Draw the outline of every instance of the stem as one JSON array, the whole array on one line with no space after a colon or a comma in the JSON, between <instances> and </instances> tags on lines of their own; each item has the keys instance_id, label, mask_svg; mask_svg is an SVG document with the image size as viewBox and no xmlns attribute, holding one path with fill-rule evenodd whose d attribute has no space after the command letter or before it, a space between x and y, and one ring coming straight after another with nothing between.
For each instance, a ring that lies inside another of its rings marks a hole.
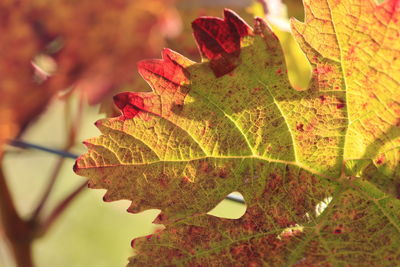
<instances>
[{"instance_id":1,"label":"stem","mask_svg":"<svg viewBox=\"0 0 400 267\"><path fill-rule=\"evenodd\" d=\"M70 97L66 103L65 110L64 114L67 122L67 128L69 128L69 133L67 137L67 141L63 150L67 152L65 153L69 153L68 151L75 143L76 138L81 121L82 114L83 110L83 101L81 97L78 104L78 110L74 121L71 122L70 115ZM61 170L62 166L65 161L65 157L60 157L57 162L54 169L52 174L49 179L48 184L44 192L40 201L32 215L29 221L35 225L53 189Z\"/></svg>"},{"instance_id":2,"label":"stem","mask_svg":"<svg viewBox=\"0 0 400 267\"><path fill-rule=\"evenodd\" d=\"M54 222L69 205L72 201L86 186L86 182L80 186L64 199L54 210L44 223L39 223L38 219L45 205L58 177L65 158L63 157L59 159L51 176L49 182L39 203L33 214L29 220L25 220L20 217L16 209L3 173L1 163L4 155L0 151L0 221L3 226L5 235L9 242L16 263L18 267L33 267L32 250L32 244L34 239L45 233ZM81 98L75 120L70 125L68 138L65 146L65 150L69 150L74 145L81 119L83 108L83 101ZM40 146L30 145L13 139L10 144L24 148L28 147L38 149ZM69 108L68 102L65 111L66 119L69 115ZM42 150L54 153L54 150L50 149L42 148ZM66 153L71 155L68 151Z\"/></svg>"},{"instance_id":3,"label":"stem","mask_svg":"<svg viewBox=\"0 0 400 267\"><path fill-rule=\"evenodd\" d=\"M58 176L61 170L61 168L64 162L64 158L59 158L55 166L52 174L48 182L48 184L45 190L39 203L34 211L31 216L30 221L34 222L36 221L45 205L46 201L47 201L54 186Z\"/></svg>"},{"instance_id":4,"label":"stem","mask_svg":"<svg viewBox=\"0 0 400 267\"><path fill-rule=\"evenodd\" d=\"M8 239L14 256L15 261L18 267L32 267L33 265L31 249L32 241L31 226L27 223L19 216L17 212L9 190L2 170L2 166L0 166L0 217L2 225L3 225L6 238ZM0 156L0 163L2 159Z\"/></svg>"},{"instance_id":5,"label":"stem","mask_svg":"<svg viewBox=\"0 0 400 267\"><path fill-rule=\"evenodd\" d=\"M65 199L60 202L48 217L43 223L42 222L40 228L38 231L36 236L41 236L45 234L53 224L65 210L66 210L76 197L78 195L86 188L87 188L87 182L85 181L67 196Z\"/></svg>"},{"instance_id":6,"label":"stem","mask_svg":"<svg viewBox=\"0 0 400 267\"><path fill-rule=\"evenodd\" d=\"M14 257L15 262L18 267L33 267L34 265L32 255L32 240L25 240L25 242L16 242L15 240L11 240L11 246L13 251Z\"/></svg>"},{"instance_id":7,"label":"stem","mask_svg":"<svg viewBox=\"0 0 400 267\"><path fill-rule=\"evenodd\" d=\"M264 16L265 16L269 13L268 4L266 0L256 0L262 5L264 12Z\"/></svg>"},{"instance_id":8,"label":"stem","mask_svg":"<svg viewBox=\"0 0 400 267\"><path fill-rule=\"evenodd\" d=\"M75 143L78 132L79 129L82 121L82 117L84 105L84 99L82 95L79 99L77 111L75 116L74 117L73 121L71 120L70 115L70 97L68 100L66 104L65 115L67 126L68 129L69 127L69 134L66 146L64 150L67 150L71 148Z\"/></svg>"},{"instance_id":9,"label":"stem","mask_svg":"<svg viewBox=\"0 0 400 267\"><path fill-rule=\"evenodd\" d=\"M72 153L62 150L55 149L46 147L39 145L30 143L20 140L10 140L8 144L8 145L24 149L33 149L49 153L57 155L61 157L67 158L76 159L78 156Z\"/></svg>"}]
</instances>

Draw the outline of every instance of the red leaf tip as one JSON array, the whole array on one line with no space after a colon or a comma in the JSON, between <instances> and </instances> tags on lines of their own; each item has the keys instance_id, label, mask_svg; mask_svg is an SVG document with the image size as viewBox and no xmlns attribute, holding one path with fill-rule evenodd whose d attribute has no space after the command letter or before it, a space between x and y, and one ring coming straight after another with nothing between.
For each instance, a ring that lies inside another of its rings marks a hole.
<instances>
[{"instance_id":1,"label":"red leaf tip","mask_svg":"<svg viewBox=\"0 0 400 267\"><path fill-rule=\"evenodd\" d=\"M123 115L126 119L129 119L135 117L140 111L144 109L144 101L142 97L134 93L126 92L115 95L113 99L115 104L121 111Z\"/></svg>"},{"instance_id":2,"label":"red leaf tip","mask_svg":"<svg viewBox=\"0 0 400 267\"><path fill-rule=\"evenodd\" d=\"M197 44L202 55L210 60L210 66L214 72L217 78L218 77L222 76L232 71L237 65L237 61L240 54L240 46L241 38L250 34L251 28L234 12L228 9L224 9L224 19L212 17L201 17L192 22L192 26Z\"/></svg>"},{"instance_id":3,"label":"red leaf tip","mask_svg":"<svg viewBox=\"0 0 400 267\"><path fill-rule=\"evenodd\" d=\"M170 89L170 91L175 91L177 86L180 86L188 82L189 74L185 67L185 63L183 57L179 54L169 49L163 49L162 54L162 59L158 59L142 60L137 63L138 70L142 77L151 84L152 77L160 77L164 78L165 82L168 82L170 84L163 89Z\"/></svg>"}]
</instances>

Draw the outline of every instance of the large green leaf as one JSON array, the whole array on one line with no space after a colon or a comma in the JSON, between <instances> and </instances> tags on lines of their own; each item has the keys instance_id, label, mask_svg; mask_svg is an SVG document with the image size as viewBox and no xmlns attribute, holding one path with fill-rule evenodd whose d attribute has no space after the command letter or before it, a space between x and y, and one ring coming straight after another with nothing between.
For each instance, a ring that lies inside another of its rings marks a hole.
<instances>
[{"instance_id":1,"label":"large green leaf","mask_svg":"<svg viewBox=\"0 0 400 267\"><path fill-rule=\"evenodd\" d=\"M132 201L129 211L134 213L153 208L162 210L155 222L166 224L166 229L151 237L134 240L138 255L131 259L131 265L143 266L182 265L196 266L261 265L335 265L354 264L391 265L400 259L400 201L395 197L399 194L400 92L399 88L400 66L399 21L398 0L377 5L371 1L352 0L332 1L305 1L306 23L292 22L295 36L313 66L313 77L309 90L298 91L289 86L284 59L278 40L262 19L256 19L253 30L228 9L224 19L205 17L193 22L194 35L204 59L203 63L195 63L170 50L163 50L163 60L148 60L139 63L139 72L153 89L153 93L123 93L114 98L122 113L121 117L99 121L97 125L104 135L85 142L90 150L76 161L75 172L89 178L91 188L106 188L105 201L128 199ZM243 195L247 205L246 213L238 220L222 219L206 214L231 191L238 191Z\"/></svg>"}]
</instances>

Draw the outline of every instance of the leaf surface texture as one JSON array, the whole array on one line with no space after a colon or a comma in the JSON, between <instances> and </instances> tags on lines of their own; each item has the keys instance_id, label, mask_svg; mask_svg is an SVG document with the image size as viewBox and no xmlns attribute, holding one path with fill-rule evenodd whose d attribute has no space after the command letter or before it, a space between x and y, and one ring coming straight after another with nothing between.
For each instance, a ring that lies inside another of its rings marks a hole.
<instances>
[{"instance_id":1,"label":"leaf surface texture","mask_svg":"<svg viewBox=\"0 0 400 267\"><path fill-rule=\"evenodd\" d=\"M160 60L145 60L138 64L139 72L154 90L150 93L122 93L113 98L122 113L120 117L97 121L102 136L85 141L89 151L77 160L74 171L89 178L91 187L107 189L105 201L128 199L132 201L129 211L134 213L153 208L162 210L155 222L164 224L167 228L153 236L134 240L137 255L130 260L130 266L152 265L157 266L221 266L247 264L251 266L307 266L311 264L341 266L347 264L358 266L368 264L389 266L400 260L400 205L399 201L400 87L399 1L391 0L378 5L371 1L351 0L304 1L306 22L292 21L293 34L313 66L313 76L309 89L300 91L293 89L288 82L283 53L277 39L263 19L256 19L253 29L231 11L225 10L223 19L203 17L193 21L194 34L203 58L202 63L196 63L168 49L164 50ZM243 195L247 205L246 213L238 220L222 219L206 214L232 191L238 191Z\"/></svg>"}]
</instances>

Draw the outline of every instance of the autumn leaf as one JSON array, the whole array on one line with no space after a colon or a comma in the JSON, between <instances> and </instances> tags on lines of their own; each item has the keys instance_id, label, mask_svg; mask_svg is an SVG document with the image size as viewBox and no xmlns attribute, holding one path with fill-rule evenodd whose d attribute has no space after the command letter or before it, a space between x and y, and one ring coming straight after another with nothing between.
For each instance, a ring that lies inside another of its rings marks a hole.
<instances>
[{"instance_id":1,"label":"autumn leaf","mask_svg":"<svg viewBox=\"0 0 400 267\"><path fill-rule=\"evenodd\" d=\"M26 8L21 7L14 1L2 1L0 4L0 29L2 33L0 37L0 146L0 155L1 157L3 145L8 142L8 139L17 137L27 125L31 121L41 113L51 98L63 82L59 79L55 79L50 83L41 83L39 77L39 72L35 72L32 62L35 56L45 47L45 43L38 38L33 25L30 24L31 15Z\"/></svg>"},{"instance_id":2,"label":"autumn leaf","mask_svg":"<svg viewBox=\"0 0 400 267\"><path fill-rule=\"evenodd\" d=\"M400 90L399 1L391 0L379 5L371 1L351 0L305 1L305 22L292 21L294 35L311 63L314 72L309 89L301 91L293 89L288 82L283 54L279 42L263 19L256 19L253 30L231 11L225 10L223 19L204 17L193 21L194 34L204 62L196 63L168 49L163 51L163 60L144 60L138 64L140 73L153 89L153 93L122 93L113 98L123 114L119 117L96 122L103 136L85 141L89 151L77 160L74 169L78 174L89 178L90 187L107 189L104 201L127 199L132 201L129 211L134 213L153 208L162 210L155 222L167 226L164 230L151 236L133 240L137 255L130 260L130 266L232 266L270 266L353 265L391 266L400 261L399 145L400 141L399 116ZM223 219L206 214L232 191L241 192L247 204L246 213L239 219Z\"/></svg>"},{"instance_id":3,"label":"autumn leaf","mask_svg":"<svg viewBox=\"0 0 400 267\"><path fill-rule=\"evenodd\" d=\"M139 77L130 71L138 60L144 56L151 56L163 46L165 34L161 28L161 22L163 15L174 9L173 5L174 1L149 0L125 1L116 0L106 1L102 0L94 2L89 0L75 1L58 0L56 1L35 1L33 5L38 15L37 19L43 31L52 36L59 36L62 40L62 48L57 55L57 61L60 66L59 69L66 75L71 76L72 81L78 89L84 92L90 103L99 103L104 96L117 89L132 84Z\"/></svg>"},{"instance_id":4,"label":"autumn leaf","mask_svg":"<svg viewBox=\"0 0 400 267\"><path fill-rule=\"evenodd\" d=\"M211 1L208 3L203 0L178 1L175 6L182 21L182 32L174 38L167 38L167 44L169 48L180 53L184 53L188 57L192 59L200 59L197 47L193 37L191 22L201 16L219 16L223 8L232 9L244 19L252 19L254 16L249 12L246 11L251 1L219 0Z\"/></svg>"},{"instance_id":5,"label":"autumn leaf","mask_svg":"<svg viewBox=\"0 0 400 267\"><path fill-rule=\"evenodd\" d=\"M115 0L109 1L36 1L1 1L0 6L0 29L2 33L0 40L0 76L0 147L23 132L26 126L38 116L57 93L72 87L80 91L91 104L99 103L106 95L117 88L133 84L138 80L139 76L131 75L136 61L144 57L154 56L162 48L166 34L161 27L164 15L173 8L174 1L150 0L124 1ZM48 74L42 67L47 64L53 66Z\"/></svg>"},{"instance_id":6,"label":"autumn leaf","mask_svg":"<svg viewBox=\"0 0 400 267\"><path fill-rule=\"evenodd\" d=\"M256 17L260 17L264 18L280 41L285 59L289 81L294 88L300 90L307 88L311 77L311 67L306 57L291 33L289 17L288 16L288 11L303 19L303 7L300 0L280 1L282 0L273 0L269 1L255 1L247 10Z\"/></svg>"}]
</instances>

